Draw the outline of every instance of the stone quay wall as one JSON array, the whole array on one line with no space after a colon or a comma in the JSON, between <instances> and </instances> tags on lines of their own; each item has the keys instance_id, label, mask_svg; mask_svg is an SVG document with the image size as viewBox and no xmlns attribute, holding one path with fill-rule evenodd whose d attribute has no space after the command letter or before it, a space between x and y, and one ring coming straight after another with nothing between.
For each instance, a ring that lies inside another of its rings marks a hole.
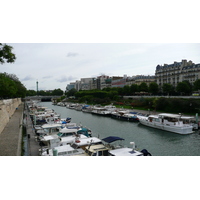
<instances>
[{"instance_id":1,"label":"stone quay wall","mask_svg":"<svg viewBox=\"0 0 200 200\"><path fill-rule=\"evenodd\" d=\"M15 111L21 103L21 98L14 98L16 99L12 99L0 100L0 134L1 134L5 127L9 121L9 120L14 113Z\"/></svg>"}]
</instances>

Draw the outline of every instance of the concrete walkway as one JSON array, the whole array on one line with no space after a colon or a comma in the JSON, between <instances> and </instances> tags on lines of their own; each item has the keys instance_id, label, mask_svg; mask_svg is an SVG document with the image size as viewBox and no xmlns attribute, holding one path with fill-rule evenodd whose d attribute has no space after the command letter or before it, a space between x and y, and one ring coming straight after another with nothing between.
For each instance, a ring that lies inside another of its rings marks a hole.
<instances>
[{"instance_id":1,"label":"concrete walkway","mask_svg":"<svg viewBox=\"0 0 200 200\"><path fill-rule=\"evenodd\" d=\"M21 154L21 148L22 130L23 111L23 107L24 105L25 104L21 103L18 108L11 117L11 118L4 129L0 135L0 156L20 156Z\"/></svg>"},{"instance_id":2,"label":"concrete walkway","mask_svg":"<svg viewBox=\"0 0 200 200\"><path fill-rule=\"evenodd\" d=\"M24 111L26 118L25 122L26 126L26 130L28 137L28 155L31 156L38 156L39 154L39 148L41 148L35 138L36 135L35 134L34 126L33 126L32 121L31 119L26 105L25 107L25 111Z\"/></svg>"}]
</instances>

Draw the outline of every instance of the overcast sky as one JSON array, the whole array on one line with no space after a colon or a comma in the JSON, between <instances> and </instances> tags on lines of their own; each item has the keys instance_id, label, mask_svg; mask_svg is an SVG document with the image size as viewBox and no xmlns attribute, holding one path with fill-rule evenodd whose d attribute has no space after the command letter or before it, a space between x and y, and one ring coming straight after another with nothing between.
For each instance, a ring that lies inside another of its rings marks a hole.
<instances>
[{"instance_id":1,"label":"overcast sky","mask_svg":"<svg viewBox=\"0 0 200 200\"><path fill-rule=\"evenodd\" d=\"M200 63L200 44L191 43L113 43L89 43L85 44L81 43L6 43L14 47L13 51L16 55L17 58L14 64L5 64L0 66L1 67L0 71L15 74L26 87L28 89L36 89L36 82L38 79L39 85L39 89L44 89L44 90L61 88L63 91L69 83L83 78L96 77L102 74L113 76L121 76L126 75L130 76L137 75L155 75L155 69L157 65L170 64L175 61L179 62L183 59L192 60L195 64Z\"/></svg>"},{"instance_id":2,"label":"overcast sky","mask_svg":"<svg viewBox=\"0 0 200 200\"><path fill-rule=\"evenodd\" d=\"M0 14L1 20L0 42L5 43L12 46L17 58L14 64L8 64L0 65L0 72L5 72L17 75L20 80L27 88L36 90L36 81L38 81L40 90L56 89L60 88L64 91L68 83L84 78L95 77L103 74L111 76L155 75L155 70L157 65L170 64L175 61L179 62L183 59L191 60L195 63L200 63L200 51L199 7L198 1L165 0L161 1L157 0L147 0L137 1L131 0L115 1L100 0L102 1L84 0L68 1L58 0L57 2L46 0L41 1L37 0L31 1L20 0L18 1L10 0L3 3Z\"/></svg>"}]
</instances>

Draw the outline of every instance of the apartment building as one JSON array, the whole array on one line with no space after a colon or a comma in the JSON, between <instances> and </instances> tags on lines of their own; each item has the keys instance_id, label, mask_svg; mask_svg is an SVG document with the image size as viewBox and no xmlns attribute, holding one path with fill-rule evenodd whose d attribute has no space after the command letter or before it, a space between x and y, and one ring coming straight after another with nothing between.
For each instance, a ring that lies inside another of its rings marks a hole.
<instances>
[{"instance_id":1,"label":"apartment building","mask_svg":"<svg viewBox=\"0 0 200 200\"><path fill-rule=\"evenodd\" d=\"M149 75L138 75L134 77L134 80L135 84L139 85L144 82L145 83L149 86L150 83L155 82L156 82L156 80L155 76Z\"/></svg>"},{"instance_id":2,"label":"apartment building","mask_svg":"<svg viewBox=\"0 0 200 200\"><path fill-rule=\"evenodd\" d=\"M111 87L111 80L109 76L105 75L100 75L102 76L98 76L97 79L97 89L102 90L104 88Z\"/></svg>"},{"instance_id":3,"label":"apartment building","mask_svg":"<svg viewBox=\"0 0 200 200\"><path fill-rule=\"evenodd\" d=\"M127 75L122 76L116 76L110 77L106 75L99 76L95 78L83 78L79 81L74 82L67 85L67 90L74 88L78 91L81 90L87 90L98 89L102 90L103 88L112 87L123 87L126 85L132 86L130 85L135 84L139 85L144 82L148 85L152 82L157 82L157 84L161 87L162 87L164 83L168 83L176 87L178 83L184 81L188 81L192 84L198 79L200 79L200 64L195 64L191 61L183 60L180 62L175 62L172 64L157 65L155 72L155 75L138 75L130 77L127 77Z\"/></svg>"},{"instance_id":4,"label":"apartment building","mask_svg":"<svg viewBox=\"0 0 200 200\"><path fill-rule=\"evenodd\" d=\"M180 62L175 62L172 64L157 65L155 73L157 85L158 84L161 88L163 84L166 83L173 85L175 87L176 87L178 83L184 81L188 81L192 84L198 79L200 79L200 64L195 64L191 61L183 60Z\"/></svg>"}]
</instances>

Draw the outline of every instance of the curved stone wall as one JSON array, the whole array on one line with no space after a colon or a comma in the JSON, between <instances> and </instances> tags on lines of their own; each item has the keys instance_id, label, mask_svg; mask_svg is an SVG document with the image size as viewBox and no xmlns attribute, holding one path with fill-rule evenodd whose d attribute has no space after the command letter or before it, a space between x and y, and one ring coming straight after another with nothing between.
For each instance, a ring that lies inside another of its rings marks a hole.
<instances>
[{"instance_id":1,"label":"curved stone wall","mask_svg":"<svg viewBox=\"0 0 200 200\"><path fill-rule=\"evenodd\" d=\"M0 135L6 125L9 121L10 118L21 103L21 98L16 98L14 99L0 100Z\"/></svg>"}]
</instances>

